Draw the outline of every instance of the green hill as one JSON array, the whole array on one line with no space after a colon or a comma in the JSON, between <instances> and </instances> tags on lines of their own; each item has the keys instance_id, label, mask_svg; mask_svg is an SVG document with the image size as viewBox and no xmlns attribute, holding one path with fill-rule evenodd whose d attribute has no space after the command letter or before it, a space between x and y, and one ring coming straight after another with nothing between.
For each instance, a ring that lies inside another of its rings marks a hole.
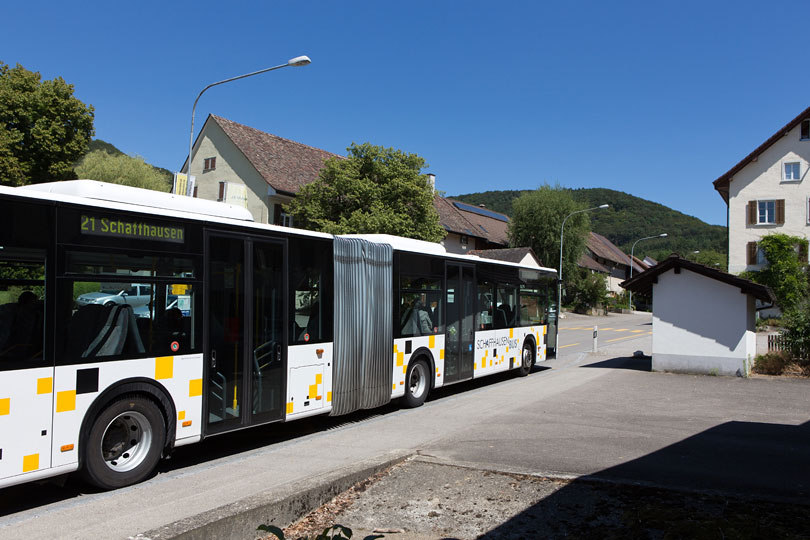
<instances>
[{"instance_id":1,"label":"green hill","mask_svg":"<svg viewBox=\"0 0 810 540\"><path fill-rule=\"evenodd\" d=\"M706 264L720 263L721 268L725 266L727 247L726 227L707 224L699 219L679 212L660 204L618 191L600 188L583 188L570 190L575 199L590 207L608 203L610 208L589 213L592 231L604 236L621 248L629 253L633 243L640 238L665 233L669 234L667 238L650 240L637 244L635 254L639 256L652 256L660 261L674 251ZM451 196L451 198L473 204L483 204L488 208L511 216L513 200L521 195L522 191L512 190L508 191L491 191ZM692 255L696 249L702 253L697 256Z\"/></svg>"}]
</instances>

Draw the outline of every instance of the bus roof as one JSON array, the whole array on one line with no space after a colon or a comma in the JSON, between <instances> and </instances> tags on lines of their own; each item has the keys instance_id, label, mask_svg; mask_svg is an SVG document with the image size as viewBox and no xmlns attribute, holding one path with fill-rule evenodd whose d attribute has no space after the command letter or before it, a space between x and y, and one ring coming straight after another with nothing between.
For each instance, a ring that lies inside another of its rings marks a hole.
<instances>
[{"instance_id":1,"label":"bus roof","mask_svg":"<svg viewBox=\"0 0 810 540\"><path fill-rule=\"evenodd\" d=\"M102 207L108 209L138 212L161 216L200 220L236 225L250 229L274 230L283 233L322 238L333 238L332 234L254 222L250 211L242 207L219 202L92 180L84 179L36 184L12 188L0 186L0 194L4 193L23 197ZM524 265L518 263L482 258L475 255L449 253L442 244L384 234L354 234L339 236L360 238L371 242L389 244L394 250L433 255L455 259L555 273L556 269ZM102 206L93 201L104 201Z\"/></svg>"},{"instance_id":2,"label":"bus roof","mask_svg":"<svg viewBox=\"0 0 810 540\"><path fill-rule=\"evenodd\" d=\"M543 267L526 265L500 260L483 258L476 255L460 254L448 252L444 246L438 243L431 242L415 239L383 234L357 234L353 235L340 235L341 237L356 238L364 239L376 243L383 243L391 245L394 250L425 254L435 255L474 262L484 262L499 265L556 273L555 269Z\"/></svg>"}]
</instances>

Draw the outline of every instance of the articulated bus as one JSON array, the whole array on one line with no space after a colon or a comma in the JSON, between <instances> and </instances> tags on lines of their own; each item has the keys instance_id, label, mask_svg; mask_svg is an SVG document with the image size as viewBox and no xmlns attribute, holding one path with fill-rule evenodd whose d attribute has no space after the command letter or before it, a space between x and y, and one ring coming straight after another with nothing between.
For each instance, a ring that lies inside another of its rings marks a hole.
<instances>
[{"instance_id":1,"label":"articulated bus","mask_svg":"<svg viewBox=\"0 0 810 540\"><path fill-rule=\"evenodd\" d=\"M137 483L151 474L159 460L175 448L238 429L322 414L341 415L398 400L406 407L420 406L433 388L509 370L525 375L554 349L556 270L447 253L442 245L385 235L338 236L255 223L246 209L219 203L85 180L0 189L0 488L80 470L85 479L103 490Z\"/></svg>"}]
</instances>

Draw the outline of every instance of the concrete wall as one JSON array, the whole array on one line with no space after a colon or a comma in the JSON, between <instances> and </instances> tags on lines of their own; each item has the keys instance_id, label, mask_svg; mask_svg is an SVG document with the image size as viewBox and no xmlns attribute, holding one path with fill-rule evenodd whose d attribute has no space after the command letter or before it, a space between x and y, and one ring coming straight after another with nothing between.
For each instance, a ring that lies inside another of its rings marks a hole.
<instances>
[{"instance_id":1,"label":"concrete wall","mask_svg":"<svg viewBox=\"0 0 810 540\"><path fill-rule=\"evenodd\" d=\"M750 163L734 176L729 185L729 272L736 273L746 270L760 270L761 266L747 264L746 246L748 242L757 241L763 236L769 233L782 233L797 236L806 237L810 229L808 225L808 197L810 197L810 140L800 140L800 124L758 156L756 161ZM781 225L747 225L746 206L750 200L776 200L785 199L785 223ZM784 162L800 162L801 178L797 181L783 181L783 166Z\"/></svg>"},{"instance_id":2,"label":"concrete wall","mask_svg":"<svg viewBox=\"0 0 810 540\"><path fill-rule=\"evenodd\" d=\"M723 375L748 375L755 354L756 344L754 313L754 299L735 287L681 268L680 275L671 270L659 276L657 283L653 285L653 328L652 367L654 371L666 371Z\"/></svg>"},{"instance_id":3,"label":"concrete wall","mask_svg":"<svg viewBox=\"0 0 810 540\"><path fill-rule=\"evenodd\" d=\"M217 200L219 193L219 181L247 185L248 207L255 221L262 223L272 222L272 203L268 197L268 184L219 126L213 121L208 121L194 149L194 157L191 164L191 174L197 177L198 198ZM204 159L216 156L216 169L203 172Z\"/></svg>"}]
</instances>

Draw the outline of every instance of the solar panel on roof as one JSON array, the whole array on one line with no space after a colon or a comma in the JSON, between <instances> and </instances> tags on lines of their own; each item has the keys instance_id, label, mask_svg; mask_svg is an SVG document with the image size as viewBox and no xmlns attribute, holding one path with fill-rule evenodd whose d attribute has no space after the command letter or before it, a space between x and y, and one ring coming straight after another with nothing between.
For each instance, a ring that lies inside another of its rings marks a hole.
<instances>
[{"instance_id":1,"label":"solar panel on roof","mask_svg":"<svg viewBox=\"0 0 810 540\"><path fill-rule=\"evenodd\" d=\"M489 210L476 206L456 201L453 201L453 205L459 209L487 217L489 217L503 222L507 222L509 221L507 217Z\"/></svg>"}]
</instances>

